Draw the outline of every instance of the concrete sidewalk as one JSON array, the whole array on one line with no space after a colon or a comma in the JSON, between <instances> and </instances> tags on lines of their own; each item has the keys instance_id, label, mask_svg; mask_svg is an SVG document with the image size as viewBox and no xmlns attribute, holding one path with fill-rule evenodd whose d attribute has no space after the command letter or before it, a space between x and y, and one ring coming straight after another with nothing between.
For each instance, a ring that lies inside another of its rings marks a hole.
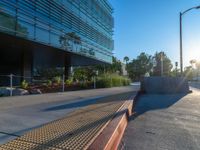
<instances>
[{"instance_id":1,"label":"concrete sidewalk","mask_svg":"<svg viewBox=\"0 0 200 150\"><path fill-rule=\"evenodd\" d=\"M5 150L11 149L14 150L27 150L25 149L32 150L55 150L74 149L72 150L79 149L88 149L96 139L112 121L119 117L120 118L128 112L128 108L130 103L135 96L134 92L129 92L127 93L119 94L105 97L93 104L91 104L80 109L72 112L59 119L44 125L42 127L34 129L19 137L5 144L0 146L0 149ZM112 145L108 144L112 147L115 146L115 142ZM110 139L104 142L109 143ZM96 149L96 145L95 148L91 148L91 150ZM105 148L108 145L106 143ZM116 123L119 124L120 122Z\"/></svg>"},{"instance_id":2,"label":"concrete sidewalk","mask_svg":"<svg viewBox=\"0 0 200 150\"><path fill-rule=\"evenodd\" d=\"M135 110L136 114L130 121L126 130L121 144L124 149L144 150L200 150L200 90L192 89L194 92L186 95L182 94L166 95L142 95L139 99L136 105Z\"/></svg>"},{"instance_id":3,"label":"concrete sidewalk","mask_svg":"<svg viewBox=\"0 0 200 150\"><path fill-rule=\"evenodd\" d=\"M19 136L24 134L26 132L35 128L42 126L42 125L57 119L65 116L71 112L95 103L105 97L111 95L128 92L135 91L139 90L139 85L133 85L135 86L122 87L103 89L88 90L60 93L37 95L28 96L12 97L0 98L0 145Z\"/></svg>"}]
</instances>

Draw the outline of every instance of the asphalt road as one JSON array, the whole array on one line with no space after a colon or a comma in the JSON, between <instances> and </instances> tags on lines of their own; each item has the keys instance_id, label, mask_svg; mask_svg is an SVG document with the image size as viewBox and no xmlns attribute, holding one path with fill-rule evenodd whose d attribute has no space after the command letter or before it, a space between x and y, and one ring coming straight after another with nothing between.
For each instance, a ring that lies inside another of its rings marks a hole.
<instances>
[{"instance_id":1,"label":"asphalt road","mask_svg":"<svg viewBox=\"0 0 200 150\"><path fill-rule=\"evenodd\" d=\"M96 102L97 101L106 96L111 95L132 91L135 91L139 89L139 84L135 84L132 86L126 87L122 87L103 89L87 90L81 91L77 91L61 93L46 94L40 95L22 96L12 97L0 98L0 144L5 143L19 136L32 129L39 127L44 124L63 117L73 111Z\"/></svg>"},{"instance_id":2,"label":"asphalt road","mask_svg":"<svg viewBox=\"0 0 200 150\"><path fill-rule=\"evenodd\" d=\"M132 117L125 132L124 136L122 140L122 145L123 149L132 150L200 150L200 90L192 88L193 93L186 95L182 94L166 95L142 95L139 99L136 105L135 109L136 115Z\"/></svg>"}]
</instances>

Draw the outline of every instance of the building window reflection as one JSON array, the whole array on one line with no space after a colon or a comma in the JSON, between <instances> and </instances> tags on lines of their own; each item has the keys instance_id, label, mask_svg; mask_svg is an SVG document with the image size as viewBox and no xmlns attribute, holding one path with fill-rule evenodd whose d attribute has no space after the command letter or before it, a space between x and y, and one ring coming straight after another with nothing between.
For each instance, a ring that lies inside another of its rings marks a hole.
<instances>
[{"instance_id":1,"label":"building window reflection","mask_svg":"<svg viewBox=\"0 0 200 150\"><path fill-rule=\"evenodd\" d=\"M96 1L90 0L84 1L86 0L59 0L45 1L23 0L0 0L0 30L4 32L25 38L33 40L35 39L38 42L45 44L49 44L55 47L61 48L67 51L71 51L98 59L102 59L109 63L112 57L113 42L112 38L113 32L113 24L112 9L106 0L102 0ZM70 45L67 49L63 47L59 40L61 36L72 32L74 32L80 37L82 42L79 44L69 41Z\"/></svg>"}]
</instances>

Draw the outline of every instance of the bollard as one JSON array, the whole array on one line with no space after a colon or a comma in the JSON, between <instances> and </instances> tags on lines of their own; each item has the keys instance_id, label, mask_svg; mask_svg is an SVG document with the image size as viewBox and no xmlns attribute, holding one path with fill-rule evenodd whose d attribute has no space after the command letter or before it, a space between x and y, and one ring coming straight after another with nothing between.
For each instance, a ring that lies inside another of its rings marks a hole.
<instances>
[{"instance_id":1,"label":"bollard","mask_svg":"<svg viewBox=\"0 0 200 150\"><path fill-rule=\"evenodd\" d=\"M13 96L13 75L11 74L9 75L10 79L10 96Z\"/></svg>"}]
</instances>

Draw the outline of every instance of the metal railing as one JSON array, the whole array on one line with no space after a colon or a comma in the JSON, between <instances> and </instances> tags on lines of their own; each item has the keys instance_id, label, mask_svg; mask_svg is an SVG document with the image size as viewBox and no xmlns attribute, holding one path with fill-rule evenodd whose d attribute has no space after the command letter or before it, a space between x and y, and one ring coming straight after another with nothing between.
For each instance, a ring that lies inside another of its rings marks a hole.
<instances>
[{"instance_id":1,"label":"metal railing","mask_svg":"<svg viewBox=\"0 0 200 150\"><path fill-rule=\"evenodd\" d=\"M7 88L8 91L9 89L9 96L13 96L13 90L17 89L22 87L22 82L24 81L28 83L30 85L36 85L40 86L47 83L50 80L52 82L53 77L50 79L51 78L33 77L22 76L18 75L11 74L7 75L0 75L0 91L2 87ZM65 92L66 88L66 82L65 84L66 78L64 74L60 76L55 76L60 78L60 85L59 83L60 90L61 92ZM96 86L97 78L98 77L94 76L92 82L92 86L90 87L96 89ZM0 94L1 96L1 91Z\"/></svg>"}]
</instances>

